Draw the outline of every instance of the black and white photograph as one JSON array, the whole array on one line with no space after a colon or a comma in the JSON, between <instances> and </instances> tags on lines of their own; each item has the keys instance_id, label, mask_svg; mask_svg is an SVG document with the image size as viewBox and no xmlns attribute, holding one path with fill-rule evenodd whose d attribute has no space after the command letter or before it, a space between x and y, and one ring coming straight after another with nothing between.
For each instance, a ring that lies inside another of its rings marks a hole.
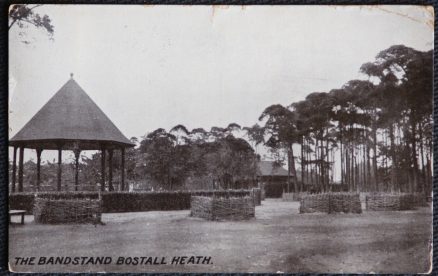
<instances>
[{"instance_id":1,"label":"black and white photograph","mask_svg":"<svg viewBox=\"0 0 438 276\"><path fill-rule=\"evenodd\" d=\"M313 273L430 273L432 269L433 85L434 12L433 6L404 5L95 5L15 4L9 7L8 168L8 258L9 270L15 272L49 272Z\"/></svg>"}]
</instances>

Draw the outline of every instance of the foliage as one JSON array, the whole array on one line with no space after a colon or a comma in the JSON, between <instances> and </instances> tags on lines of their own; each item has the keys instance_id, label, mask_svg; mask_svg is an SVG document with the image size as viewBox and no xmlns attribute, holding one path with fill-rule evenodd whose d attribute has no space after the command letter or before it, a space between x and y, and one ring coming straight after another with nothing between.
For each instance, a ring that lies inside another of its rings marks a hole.
<instances>
[{"instance_id":1,"label":"foliage","mask_svg":"<svg viewBox=\"0 0 438 276\"><path fill-rule=\"evenodd\" d=\"M145 170L151 177L162 185L166 189L182 188L188 178L192 178L196 177L210 180L212 186L216 188L230 188L242 181L251 181L255 179L256 165L256 157L251 146L244 140L233 136L231 132L236 129L241 129L237 124L231 124L226 128L212 127L210 132L206 132L204 129L198 128L189 133L183 125L174 126L168 134L164 129L157 129L146 136L140 143L139 152L144 154L145 158ZM179 143L177 137L173 134L182 130L186 135L186 139L184 143Z\"/></svg>"},{"instance_id":2,"label":"foliage","mask_svg":"<svg viewBox=\"0 0 438 276\"><path fill-rule=\"evenodd\" d=\"M431 162L432 84L432 51L423 52L401 45L396 45L378 53L375 61L363 64L359 71L368 76L370 80L351 80L339 89L334 89L328 92L316 92L309 94L303 101L292 103L288 108L278 104L269 106L262 113L259 120L265 120L264 131L265 144L274 155L281 156L281 151L286 151L290 171L295 175L295 158L292 145L299 144L301 149L300 158L302 183L318 187L323 191L327 191L333 181L333 166L335 154L339 154L341 163L341 184L347 184L350 191L371 190L423 192L431 191Z\"/></svg>"},{"instance_id":3,"label":"foliage","mask_svg":"<svg viewBox=\"0 0 438 276\"><path fill-rule=\"evenodd\" d=\"M41 6L41 4L32 5L26 4L15 4L10 7L9 13L9 23L8 27L9 31L13 26L18 26L19 29L25 28L30 25L36 27L37 29L41 29L45 31L51 39L53 39L54 31L54 27L49 16L47 15L41 15L33 10Z\"/></svg>"}]
</instances>

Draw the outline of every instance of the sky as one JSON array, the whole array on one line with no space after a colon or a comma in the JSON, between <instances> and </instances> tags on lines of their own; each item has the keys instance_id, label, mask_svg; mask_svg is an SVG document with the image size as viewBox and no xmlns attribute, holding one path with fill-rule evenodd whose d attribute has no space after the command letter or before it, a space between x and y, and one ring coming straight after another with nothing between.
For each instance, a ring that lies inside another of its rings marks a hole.
<instances>
[{"instance_id":1,"label":"sky","mask_svg":"<svg viewBox=\"0 0 438 276\"><path fill-rule=\"evenodd\" d=\"M169 129L178 124L184 124L189 130L200 127L209 129L213 126L225 127L232 122L245 126L252 126L266 107L273 104L287 105L302 100L311 92L327 92L344 84L350 80L365 77L358 72L363 63L373 61L379 52L393 45L402 44L423 51L433 49L433 9L416 6L183 6L158 6L44 5L34 10L50 17L55 30L52 41L43 31L32 27L21 29L16 25L9 31L9 120L11 137L68 81L71 72L79 84L127 137L139 137L158 128Z\"/></svg>"}]
</instances>

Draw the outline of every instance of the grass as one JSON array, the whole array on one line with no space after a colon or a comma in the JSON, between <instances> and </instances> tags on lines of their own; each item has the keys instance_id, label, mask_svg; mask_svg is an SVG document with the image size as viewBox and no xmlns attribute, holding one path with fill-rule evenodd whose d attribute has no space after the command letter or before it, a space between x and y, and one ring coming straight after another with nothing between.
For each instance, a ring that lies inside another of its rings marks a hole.
<instances>
[{"instance_id":1,"label":"grass","mask_svg":"<svg viewBox=\"0 0 438 276\"><path fill-rule=\"evenodd\" d=\"M26 216L24 225L10 225L9 230L9 258L11 269L15 271L50 272L60 272L75 271L80 272L95 271L134 272L313 272L347 273L351 272L400 273L410 273L427 272L430 266L429 257L432 228L432 214L430 208L423 207L413 211L364 212L360 214L298 214L299 203L268 199L262 202L262 206L256 207L256 218L248 221L218 222L189 217L189 211L177 211L103 214L103 220L107 225L74 224L66 225L40 225L33 223L33 216ZM14 265L15 257L33 257L68 256L110 256L113 260L112 264L75 266L69 265ZM211 256L212 263L193 265L115 265L116 259L120 256L149 256L166 257L168 264L173 256Z\"/></svg>"}]
</instances>

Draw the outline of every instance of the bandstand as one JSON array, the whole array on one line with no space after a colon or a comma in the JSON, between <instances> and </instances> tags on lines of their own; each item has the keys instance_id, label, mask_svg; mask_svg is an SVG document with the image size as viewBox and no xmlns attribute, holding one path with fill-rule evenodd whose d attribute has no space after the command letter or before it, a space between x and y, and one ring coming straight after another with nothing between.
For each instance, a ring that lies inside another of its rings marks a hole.
<instances>
[{"instance_id":1,"label":"bandstand","mask_svg":"<svg viewBox=\"0 0 438 276\"><path fill-rule=\"evenodd\" d=\"M31 119L16 135L9 140L9 146L13 148L12 181L11 192L23 192L23 171L24 149L36 149L37 169L36 190L40 189L41 177L40 179L41 156L42 150L58 150L57 190L61 192L62 174L62 151L73 151L75 158L75 188L77 192L79 185L78 181L79 175L79 157L82 150L101 150L101 190L105 191L106 175L105 171L106 165L106 156L108 152L108 190L113 192L113 155L115 151L120 152L121 156L121 174L120 189L125 191L125 149L134 146L121 132L77 83L71 74L70 78L60 89ZM17 150L18 152L18 188L17 185Z\"/></svg>"}]
</instances>

